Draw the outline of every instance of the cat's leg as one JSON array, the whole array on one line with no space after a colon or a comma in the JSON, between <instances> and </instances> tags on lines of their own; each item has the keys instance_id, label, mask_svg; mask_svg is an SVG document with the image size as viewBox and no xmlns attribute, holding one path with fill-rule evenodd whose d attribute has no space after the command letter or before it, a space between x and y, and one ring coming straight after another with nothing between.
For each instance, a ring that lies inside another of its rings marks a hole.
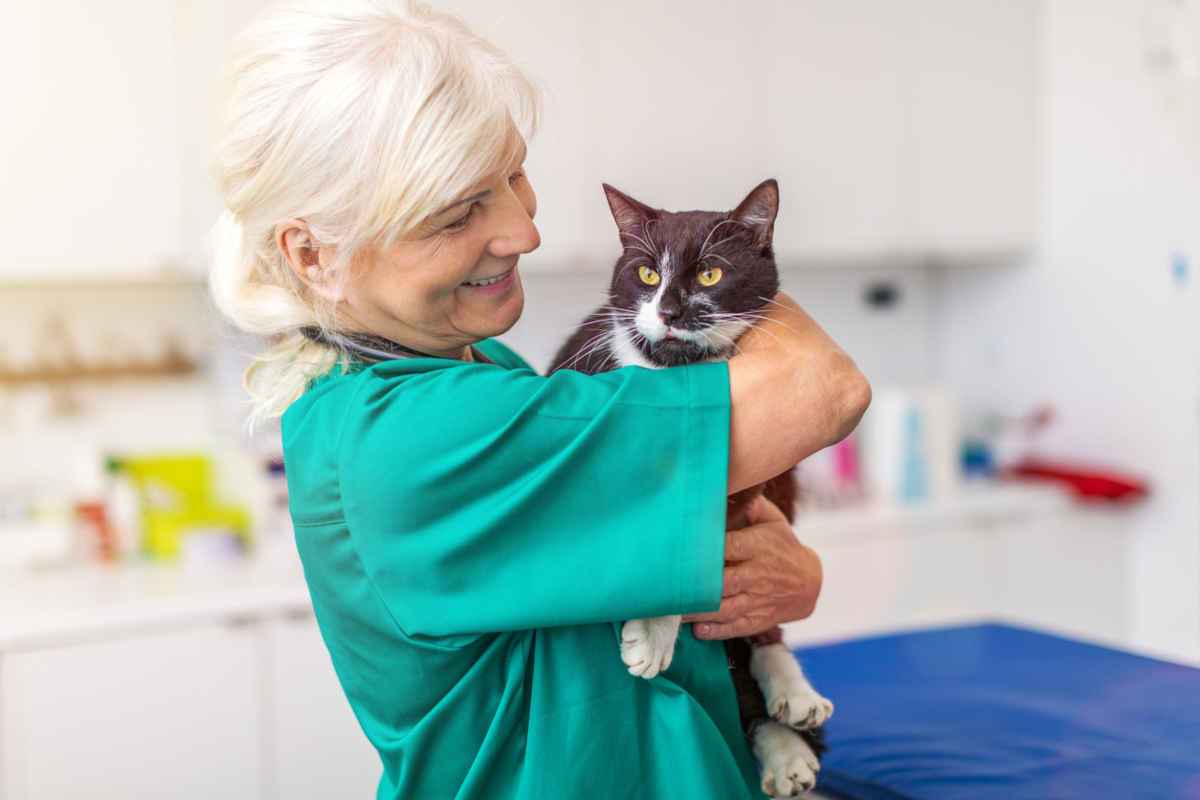
<instances>
[{"instance_id":1,"label":"cat's leg","mask_svg":"<svg viewBox=\"0 0 1200 800\"><path fill-rule=\"evenodd\" d=\"M652 678L668 668L671 662L682 618L679 614L660 617L630 620L625 622L622 628L620 649L622 659L631 674L648 679Z\"/></svg>"},{"instance_id":2,"label":"cat's leg","mask_svg":"<svg viewBox=\"0 0 1200 800\"><path fill-rule=\"evenodd\" d=\"M819 728L832 715L834 708L833 703L818 693L810 684L796 659L783 643L755 644L751 650L750 671L763 693L768 713L776 720L797 729Z\"/></svg>"},{"instance_id":3,"label":"cat's leg","mask_svg":"<svg viewBox=\"0 0 1200 800\"><path fill-rule=\"evenodd\" d=\"M755 724L752 734L753 751L760 765L762 791L773 798L796 797L809 791L815 785L820 765L819 758L798 732L773 720L764 720Z\"/></svg>"}]
</instances>

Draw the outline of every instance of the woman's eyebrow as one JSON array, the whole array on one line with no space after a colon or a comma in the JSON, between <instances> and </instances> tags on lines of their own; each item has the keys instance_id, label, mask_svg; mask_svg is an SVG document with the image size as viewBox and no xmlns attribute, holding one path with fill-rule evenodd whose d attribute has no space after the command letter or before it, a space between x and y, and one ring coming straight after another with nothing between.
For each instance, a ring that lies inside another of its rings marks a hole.
<instances>
[{"instance_id":1,"label":"woman's eyebrow","mask_svg":"<svg viewBox=\"0 0 1200 800\"><path fill-rule=\"evenodd\" d=\"M463 199L456 201L432 215L436 217L458 206L485 198L491 194L492 190L488 189L475 194Z\"/></svg>"},{"instance_id":2,"label":"woman's eyebrow","mask_svg":"<svg viewBox=\"0 0 1200 800\"><path fill-rule=\"evenodd\" d=\"M492 190L488 189L454 202L430 216L436 217L452 209L461 205L477 201L485 198L491 194ZM527 154L527 146L522 144L521 158L516 162L520 164L524 162Z\"/></svg>"}]
</instances>

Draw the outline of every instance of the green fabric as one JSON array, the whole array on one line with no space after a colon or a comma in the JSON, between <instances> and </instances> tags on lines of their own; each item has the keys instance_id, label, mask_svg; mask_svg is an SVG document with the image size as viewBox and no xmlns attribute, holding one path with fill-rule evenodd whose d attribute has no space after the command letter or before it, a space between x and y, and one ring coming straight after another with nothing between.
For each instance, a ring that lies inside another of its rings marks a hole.
<instances>
[{"instance_id":1,"label":"green fabric","mask_svg":"<svg viewBox=\"0 0 1200 800\"><path fill-rule=\"evenodd\" d=\"M650 681L628 675L618 653L620 620L718 608L721 594L730 418L728 364L713 362L657 370L629 367L594 376L567 370L541 377L507 347L491 338L475 346L496 364L415 357L337 369L315 380L282 417L284 457L296 539L321 632L347 698L384 765L377 798L660 798L760 798L756 765L741 731L722 643L696 640L685 625L670 670Z\"/></svg>"}]
</instances>

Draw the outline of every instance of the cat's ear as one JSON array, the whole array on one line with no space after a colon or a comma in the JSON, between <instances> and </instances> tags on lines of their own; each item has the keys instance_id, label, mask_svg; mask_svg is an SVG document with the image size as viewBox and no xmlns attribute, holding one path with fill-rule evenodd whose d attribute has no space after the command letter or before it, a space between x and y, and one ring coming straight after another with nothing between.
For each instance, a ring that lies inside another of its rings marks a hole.
<instances>
[{"instance_id":1,"label":"cat's ear","mask_svg":"<svg viewBox=\"0 0 1200 800\"><path fill-rule=\"evenodd\" d=\"M772 242L774 222L778 212L779 198L778 184L775 179L767 179L754 188L730 215L734 219L739 221L753 231L755 247L768 248Z\"/></svg>"},{"instance_id":2,"label":"cat's ear","mask_svg":"<svg viewBox=\"0 0 1200 800\"><path fill-rule=\"evenodd\" d=\"M643 227L646 222L657 217L657 211L637 201L605 183L603 186L613 218L623 238L627 235L639 237L644 236Z\"/></svg>"}]
</instances>

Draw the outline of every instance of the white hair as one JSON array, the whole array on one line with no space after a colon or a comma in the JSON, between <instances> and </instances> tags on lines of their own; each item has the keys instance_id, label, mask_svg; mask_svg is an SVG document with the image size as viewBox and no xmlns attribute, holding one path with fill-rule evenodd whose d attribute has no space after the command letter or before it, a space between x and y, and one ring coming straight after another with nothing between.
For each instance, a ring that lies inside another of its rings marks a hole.
<instances>
[{"instance_id":1,"label":"white hair","mask_svg":"<svg viewBox=\"0 0 1200 800\"><path fill-rule=\"evenodd\" d=\"M213 169L226 207L211 232L210 292L218 309L240 329L269 338L270 344L247 368L243 382L252 400L246 430L283 413L314 378L347 361L345 350L304 337L299 330L306 325L337 333L332 303L311 292L293 272L275 242L275 225L289 217L305 220L317 245L333 245L337 296L358 256L369 248L387 249L434 213L510 162L537 126L539 91L502 51L470 31L460 20L410 0L306 0L271 6L238 35L227 77L229 88L223 134Z\"/></svg>"}]
</instances>

